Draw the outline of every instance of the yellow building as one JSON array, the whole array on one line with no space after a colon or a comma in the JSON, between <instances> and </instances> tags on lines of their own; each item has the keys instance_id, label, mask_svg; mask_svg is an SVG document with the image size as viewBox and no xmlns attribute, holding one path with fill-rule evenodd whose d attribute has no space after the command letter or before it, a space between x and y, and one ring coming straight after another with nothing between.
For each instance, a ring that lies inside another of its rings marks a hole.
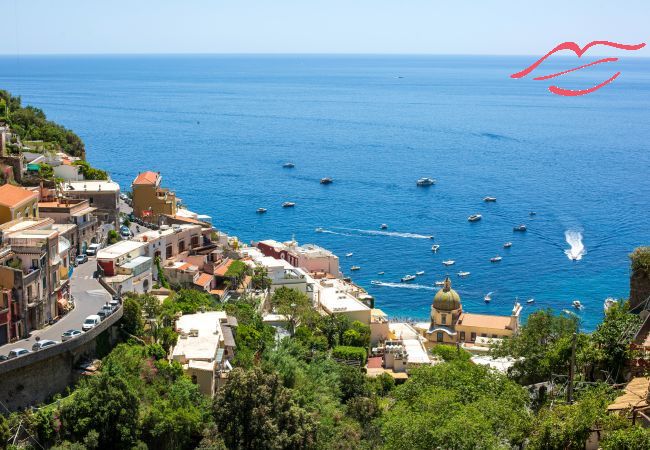
<instances>
[{"instance_id":1,"label":"yellow building","mask_svg":"<svg viewBox=\"0 0 650 450\"><path fill-rule=\"evenodd\" d=\"M431 308L430 323L418 324L416 328L433 344L443 343L448 344L462 344L466 347L470 347L480 341L487 342L491 339L499 339L511 336L518 331L521 308L520 303L515 303L511 316L505 316L474 314L464 312L459 294L451 286L451 280L447 277L443 288L438 291L434 297Z\"/></svg>"},{"instance_id":2,"label":"yellow building","mask_svg":"<svg viewBox=\"0 0 650 450\"><path fill-rule=\"evenodd\" d=\"M159 173L148 171L139 174L132 183L132 191L133 211L134 215L148 222L159 223L160 215L166 215L175 216L177 211L177 201L174 192L160 186L162 177Z\"/></svg>"},{"instance_id":3,"label":"yellow building","mask_svg":"<svg viewBox=\"0 0 650 450\"><path fill-rule=\"evenodd\" d=\"M25 218L34 218L38 217L38 193L20 187L9 184L0 186L0 224L8 222L16 219Z\"/></svg>"}]
</instances>

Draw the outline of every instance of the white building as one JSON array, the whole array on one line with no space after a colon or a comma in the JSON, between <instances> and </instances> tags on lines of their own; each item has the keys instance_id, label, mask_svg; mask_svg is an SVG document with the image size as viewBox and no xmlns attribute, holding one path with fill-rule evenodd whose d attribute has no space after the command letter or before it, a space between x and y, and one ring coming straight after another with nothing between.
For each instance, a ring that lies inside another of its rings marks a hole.
<instances>
[{"instance_id":1,"label":"white building","mask_svg":"<svg viewBox=\"0 0 650 450\"><path fill-rule=\"evenodd\" d=\"M97 254L97 263L98 267L103 273L105 282L107 283L117 291L128 292L136 292L140 293L147 292L152 286L152 258L146 255L146 243L137 241L125 240L99 250Z\"/></svg>"}]
</instances>

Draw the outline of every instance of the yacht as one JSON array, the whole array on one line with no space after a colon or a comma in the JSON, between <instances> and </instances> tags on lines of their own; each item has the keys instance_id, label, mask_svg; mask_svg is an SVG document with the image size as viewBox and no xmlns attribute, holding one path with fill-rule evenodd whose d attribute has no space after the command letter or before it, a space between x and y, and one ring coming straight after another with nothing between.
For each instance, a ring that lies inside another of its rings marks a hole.
<instances>
[{"instance_id":1,"label":"yacht","mask_svg":"<svg viewBox=\"0 0 650 450\"><path fill-rule=\"evenodd\" d=\"M442 264L446 266L450 266L455 264L455 261L453 260L445 260L447 261L443 261Z\"/></svg>"},{"instance_id":2,"label":"yacht","mask_svg":"<svg viewBox=\"0 0 650 450\"><path fill-rule=\"evenodd\" d=\"M405 275L405 276L401 278L401 282L408 282L413 280L417 277L414 275L412 275L408 274L410 275Z\"/></svg>"},{"instance_id":3,"label":"yacht","mask_svg":"<svg viewBox=\"0 0 650 450\"><path fill-rule=\"evenodd\" d=\"M445 285L445 281L435 281L435 283L433 283L437 286L443 286Z\"/></svg>"},{"instance_id":4,"label":"yacht","mask_svg":"<svg viewBox=\"0 0 650 450\"><path fill-rule=\"evenodd\" d=\"M604 304L604 310L606 314L608 311L613 305L618 303L618 301L611 297L609 297L605 299Z\"/></svg>"},{"instance_id":5,"label":"yacht","mask_svg":"<svg viewBox=\"0 0 650 450\"><path fill-rule=\"evenodd\" d=\"M582 305L580 301L579 300L575 300L572 302L572 306L577 309L581 309L582 307Z\"/></svg>"},{"instance_id":6,"label":"yacht","mask_svg":"<svg viewBox=\"0 0 650 450\"><path fill-rule=\"evenodd\" d=\"M324 229L320 227L318 227L314 230L319 233L325 232L324 231Z\"/></svg>"},{"instance_id":7,"label":"yacht","mask_svg":"<svg viewBox=\"0 0 650 450\"><path fill-rule=\"evenodd\" d=\"M496 197L493 197L487 196L483 198L484 202L495 202L497 201Z\"/></svg>"},{"instance_id":8,"label":"yacht","mask_svg":"<svg viewBox=\"0 0 650 450\"><path fill-rule=\"evenodd\" d=\"M421 177L423 178L418 179L416 183L418 187L419 186L430 186L434 184L435 184L436 180L431 178L425 177Z\"/></svg>"},{"instance_id":9,"label":"yacht","mask_svg":"<svg viewBox=\"0 0 650 450\"><path fill-rule=\"evenodd\" d=\"M262 214L267 212L267 209L262 207L257 209L257 213L258 213Z\"/></svg>"},{"instance_id":10,"label":"yacht","mask_svg":"<svg viewBox=\"0 0 650 450\"><path fill-rule=\"evenodd\" d=\"M489 303L491 300L492 299L491 296L493 293L494 292L491 292L487 293L484 297L484 301L487 303Z\"/></svg>"},{"instance_id":11,"label":"yacht","mask_svg":"<svg viewBox=\"0 0 650 450\"><path fill-rule=\"evenodd\" d=\"M529 298L527 301L528 304L531 304L535 302L535 299L533 298Z\"/></svg>"},{"instance_id":12,"label":"yacht","mask_svg":"<svg viewBox=\"0 0 650 450\"><path fill-rule=\"evenodd\" d=\"M353 256L353 252L350 252L348 253L344 256L349 257Z\"/></svg>"},{"instance_id":13,"label":"yacht","mask_svg":"<svg viewBox=\"0 0 650 450\"><path fill-rule=\"evenodd\" d=\"M383 271L379 272L378 271L378 275L384 275L385 272Z\"/></svg>"},{"instance_id":14,"label":"yacht","mask_svg":"<svg viewBox=\"0 0 650 450\"><path fill-rule=\"evenodd\" d=\"M432 245L431 249L433 252L437 252L440 247L441 246L437 244L433 244L435 245Z\"/></svg>"},{"instance_id":15,"label":"yacht","mask_svg":"<svg viewBox=\"0 0 650 450\"><path fill-rule=\"evenodd\" d=\"M512 242L506 242L503 246L503 248L507 249L511 247L512 247Z\"/></svg>"},{"instance_id":16,"label":"yacht","mask_svg":"<svg viewBox=\"0 0 650 450\"><path fill-rule=\"evenodd\" d=\"M320 179L320 184L331 184L333 181L333 179L328 177L327 177Z\"/></svg>"},{"instance_id":17,"label":"yacht","mask_svg":"<svg viewBox=\"0 0 650 450\"><path fill-rule=\"evenodd\" d=\"M380 229L384 230L388 228L388 225L384 223L385 224L381 224L380 227Z\"/></svg>"},{"instance_id":18,"label":"yacht","mask_svg":"<svg viewBox=\"0 0 650 450\"><path fill-rule=\"evenodd\" d=\"M294 207L295 205L295 203L293 202L284 202L282 205L282 207L286 208L290 207Z\"/></svg>"},{"instance_id":19,"label":"yacht","mask_svg":"<svg viewBox=\"0 0 650 450\"><path fill-rule=\"evenodd\" d=\"M417 277L418 276L421 276L425 274L425 271L420 271L416 272Z\"/></svg>"},{"instance_id":20,"label":"yacht","mask_svg":"<svg viewBox=\"0 0 650 450\"><path fill-rule=\"evenodd\" d=\"M462 271L457 273L457 275L460 277L466 277L470 275L470 272L466 271Z\"/></svg>"},{"instance_id":21,"label":"yacht","mask_svg":"<svg viewBox=\"0 0 650 450\"><path fill-rule=\"evenodd\" d=\"M290 162L286 162L288 163L284 163L282 167L285 168L294 168L295 166L295 164Z\"/></svg>"},{"instance_id":22,"label":"yacht","mask_svg":"<svg viewBox=\"0 0 650 450\"><path fill-rule=\"evenodd\" d=\"M489 260L493 263L499 262L503 259L502 258L501 256L497 256L493 257Z\"/></svg>"},{"instance_id":23,"label":"yacht","mask_svg":"<svg viewBox=\"0 0 650 450\"><path fill-rule=\"evenodd\" d=\"M519 225L513 228L513 231L518 232L526 232L527 230L527 229L526 225L522 224Z\"/></svg>"},{"instance_id":24,"label":"yacht","mask_svg":"<svg viewBox=\"0 0 650 450\"><path fill-rule=\"evenodd\" d=\"M352 271L356 271L360 270L361 267L359 266L353 266L349 269Z\"/></svg>"},{"instance_id":25,"label":"yacht","mask_svg":"<svg viewBox=\"0 0 650 450\"><path fill-rule=\"evenodd\" d=\"M480 214L473 214L468 217L468 221L473 222L479 221L482 219L482 215Z\"/></svg>"}]
</instances>

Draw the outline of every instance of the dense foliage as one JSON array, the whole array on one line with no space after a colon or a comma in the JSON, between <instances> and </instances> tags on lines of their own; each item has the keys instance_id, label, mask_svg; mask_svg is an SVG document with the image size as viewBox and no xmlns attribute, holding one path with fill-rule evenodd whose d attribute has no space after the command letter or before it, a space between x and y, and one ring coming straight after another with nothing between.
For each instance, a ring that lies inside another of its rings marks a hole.
<instances>
[{"instance_id":1,"label":"dense foliage","mask_svg":"<svg viewBox=\"0 0 650 450\"><path fill-rule=\"evenodd\" d=\"M82 174L85 180L108 180L108 173L105 171L91 167L89 163L85 161L81 160L79 161L75 161L73 165L78 166L79 173Z\"/></svg>"}]
</instances>

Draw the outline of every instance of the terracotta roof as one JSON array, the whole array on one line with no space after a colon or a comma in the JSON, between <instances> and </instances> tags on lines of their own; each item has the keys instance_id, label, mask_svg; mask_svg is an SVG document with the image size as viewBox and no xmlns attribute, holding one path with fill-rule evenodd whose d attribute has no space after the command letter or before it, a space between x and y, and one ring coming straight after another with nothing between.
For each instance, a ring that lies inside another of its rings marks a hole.
<instances>
[{"instance_id":1,"label":"terracotta roof","mask_svg":"<svg viewBox=\"0 0 650 450\"><path fill-rule=\"evenodd\" d=\"M26 189L9 184L4 185L0 186L0 204L11 208L19 205L28 200L34 199L38 197L37 193Z\"/></svg>"},{"instance_id":2,"label":"terracotta roof","mask_svg":"<svg viewBox=\"0 0 650 450\"><path fill-rule=\"evenodd\" d=\"M185 263L183 264L176 269L181 270L185 270L189 268L190 266L191 268L191 264L187 263Z\"/></svg>"},{"instance_id":3,"label":"terracotta roof","mask_svg":"<svg viewBox=\"0 0 650 450\"><path fill-rule=\"evenodd\" d=\"M224 294L225 292L225 290L223 289L214 289L209 291L209 293L213 295L218 295L220 296Z\"/></svg>"},{"instance_id":4,"label":"terracotta roof","mask_svg":"<svg viewBox=\"0 0 650 450\"><path fill-rule=\"evenodd\" d=\"M223 264L215 269L214 274L214 275L224 277L228 269L233 262L235 260L229 259L231 260L228 260Z\"/></svg>"},{"instance_id":5,"label":"terracotta roof","mask_svg":"<svg viewBox=\"0 0 650 450\"><path fill-rule=\"evenodd\" d=\"M478 314L463 313L459 318L458 325L474 327L480 327L503 330L507 329L511 321L511 316L484 315Z\"/></svg>"},{"instance_id":6,"label":"terracotta roof","mask_svg":"<svg viewBox=\"0 0 650 450\"><path fill-rule=\"evenodd\" d=\"M133 182L133 185L155 185L158 180L160 176L158 173L150 171L140 173Z\"/></svg>"},{"instance_id":7,"label":"terracotta roof","mask_svg":"<svg viewBox=\"0 0 650 450\"><path fill-rule=\"evenodd\" d=\"M208 284L212 281L213 277L212 275L206 273L202 273L197 279L194 283L195 284L203 287Z\"/></svg>"},{"instance_id":8,"label":"terracotta roof","mask_svg":"<svg viewBox=\"0 0 650 450\"><path fill-rule=\"evenodd\" d=\"M380 355L379 357L372 357L368 358L367 367L368 368L381 368L383 363L383 359Z\"/></svg>"},{"instance_id":9,"label":"terracotta roof","mask_svg":"<svg viewBox=\"0 0 650 450\"><path fill-rule=\"evenodd\" d=\"M608 406L607 410L619 410L631 408L639 408L648 406L648 403L646 399L650 383L650 378L638 377L631 380L625 388L624 393L617 398L613 403Z\"/></svg>"}]
</instances>

